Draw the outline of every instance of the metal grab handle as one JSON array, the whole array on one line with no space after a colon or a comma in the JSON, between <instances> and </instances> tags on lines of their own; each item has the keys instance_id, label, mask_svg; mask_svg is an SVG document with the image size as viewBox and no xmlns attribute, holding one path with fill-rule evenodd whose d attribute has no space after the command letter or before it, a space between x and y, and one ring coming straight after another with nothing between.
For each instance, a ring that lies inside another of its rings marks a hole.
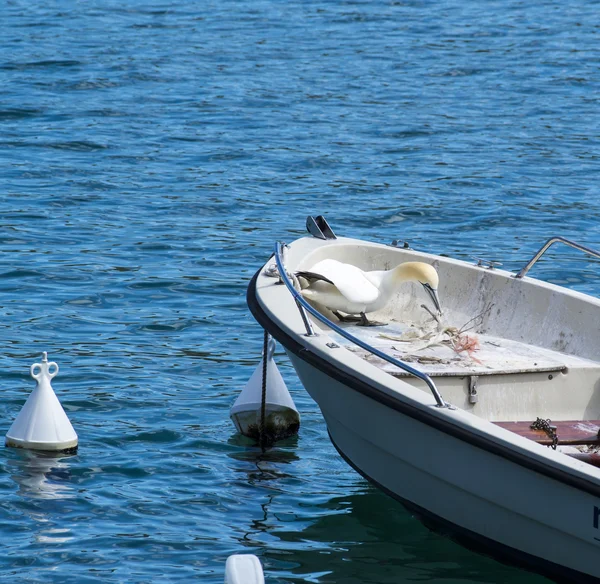
<instances>
[{"instance_id":1,"label":"metal grab handle","mask_svg":"<svg viewBox=\"0 0 600 584\"><path fill-rule=\"evenodd\" d=\"M519 279L523 278L530 269L547 250L552 244L559 242L574 248L598 258L600 258L600 252L598 252L562 237L557 236L548 239L540 249L532 258L525 267L520 270L514 277Z\"/></svg>"},{"instance_id":2,"label":"metal grab handle","mask_svg":"<svg viewBox=\"0 0 600 584\"><path fill-rule=\"evenodd\" d=\"M281 253L285 245L276 241L275 248L275 259L280 276L282 280L294 298L300 312L302 319L307 331L307 336L316 336L306 314L306 311L340 335L361 348L392 364L425 382L431 391L436 401L437 407L444 407L451 408L452 406L444 401L432 380L429 376L405 363L394 358L362 341L331 321L310 305L294 287L288 275L282 260Z\"/></svg>"}]
</instances>

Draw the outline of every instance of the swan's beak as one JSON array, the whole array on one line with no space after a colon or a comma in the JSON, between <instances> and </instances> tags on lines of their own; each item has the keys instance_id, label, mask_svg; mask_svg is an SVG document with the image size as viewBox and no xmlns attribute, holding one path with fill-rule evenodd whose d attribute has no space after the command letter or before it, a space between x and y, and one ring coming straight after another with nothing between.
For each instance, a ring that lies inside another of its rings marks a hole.
<instances>
[{"instance_id":1,"label":"swan's beak","mask_svg":"<svg viewBox=\"0 0 600 584\"><path fill-rule=\"evenodd\" d=\"M442 316L442 312L439 300L437 293L437 290L433 288L427 283L426 283L422 285L431 298L440 316L441 314Z\"/></svg>"}]
</instances>

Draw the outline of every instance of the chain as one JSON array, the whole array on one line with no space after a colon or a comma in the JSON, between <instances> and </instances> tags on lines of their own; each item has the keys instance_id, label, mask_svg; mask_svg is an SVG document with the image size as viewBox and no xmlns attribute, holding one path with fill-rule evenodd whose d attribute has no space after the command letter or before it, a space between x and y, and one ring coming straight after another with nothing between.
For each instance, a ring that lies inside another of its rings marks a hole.
<instances>
[{"instance_id":1,"label":"chain","mask_svg":"<svg viewBox=\"0 0 600 584\"><path fill-rule=\"evenodd\" d=\"M259 445L264 453L265 450L266 443L265 430L266 406L267 376L269 334L265 328L264 332L264 336L262 364L262 385L259 433Z\"/></svg>"},{"instance_id":2,"label":"chain","mask_svg":"<svg viewBox=\"0 0 600 584\"><path fill-rule=\"evenodd\" d=\"M552 449L556 450L557 445L558 441L558 437L556 433L556 427L551 425L551 419L544 419L537 417L536 421L531 424L530 428L536 430L541 430L545 432L552 441L551 445L550 445Z\"/></svg>"}]
</instances>

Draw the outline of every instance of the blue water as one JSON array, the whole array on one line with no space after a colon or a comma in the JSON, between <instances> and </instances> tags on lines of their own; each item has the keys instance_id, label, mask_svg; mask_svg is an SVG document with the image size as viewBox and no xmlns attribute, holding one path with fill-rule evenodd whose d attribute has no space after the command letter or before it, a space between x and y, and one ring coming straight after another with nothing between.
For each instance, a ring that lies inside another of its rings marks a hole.
<instances>
[{"instance_id":1,"label":"blue water","mask_svg":"<svg viewBox=\"0 0 600 584\"><path fill-rule=\"evenodd\" d=\"M0 576L10 582L221 582L226 556L240 551L260 555L270 582L367 583L540 583L546 580L470 552L425 528L397 503L379 493L343 463L329 442L322 417L279 348L276 359L303 417L300 435L263 454L234 433L228 409L258 363L263 333L245 308L245 287L271 253L275 239L290 241L303 233L306 214L324 214L338 234L379 241L408 240L414 248L464 259L476 256L503 262L506 269L518 270L549 235L563 235L600 248L598 3L582 1L360 0L221 0L217 2L16 0L4 3L0 25L0 324L4 336L0 358L0 435L5 433L33 386L27 370L45 350L61 367L53 384L81 440L78 455L59 459L0 449ZM531 274L596 295L600 293L599 263L573 250L556 248Z\"/></svg>"}]
</instances>

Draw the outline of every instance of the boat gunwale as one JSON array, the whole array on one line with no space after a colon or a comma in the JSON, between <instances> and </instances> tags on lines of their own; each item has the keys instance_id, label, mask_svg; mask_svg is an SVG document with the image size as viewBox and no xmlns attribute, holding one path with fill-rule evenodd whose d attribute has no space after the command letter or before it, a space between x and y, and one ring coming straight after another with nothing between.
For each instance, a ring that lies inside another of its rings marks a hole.
<instances>
[{"instance_id":1,"label":"boat gunwale","mask_svg":"<svg viewBox=\"0 0 600 584\"><path fill-rule=\"evenodd\" d=\"M258 269L248 285L246 298L249 309L258 323L288 350L307 363L348 387L388 407L444 433L559 482L587 493L595 497L600 497L600 480L595 480L588 469L578 468L571 466L575 461L560 461L544 459L533 449L540 446L524 438L527 448L520 446L516 447L497 434L505 431L486 420L461 409L456 411L490 425L491 432L478 433L463 423L455 423L442 414L446 409L430 407L418 407L405 400L385 392L355 375L349 373L305 346L271 319L259 301L257 294L257 280L266 265ZM512 434L508 429L506 434Z\"/></svg>"}]
</instances>

